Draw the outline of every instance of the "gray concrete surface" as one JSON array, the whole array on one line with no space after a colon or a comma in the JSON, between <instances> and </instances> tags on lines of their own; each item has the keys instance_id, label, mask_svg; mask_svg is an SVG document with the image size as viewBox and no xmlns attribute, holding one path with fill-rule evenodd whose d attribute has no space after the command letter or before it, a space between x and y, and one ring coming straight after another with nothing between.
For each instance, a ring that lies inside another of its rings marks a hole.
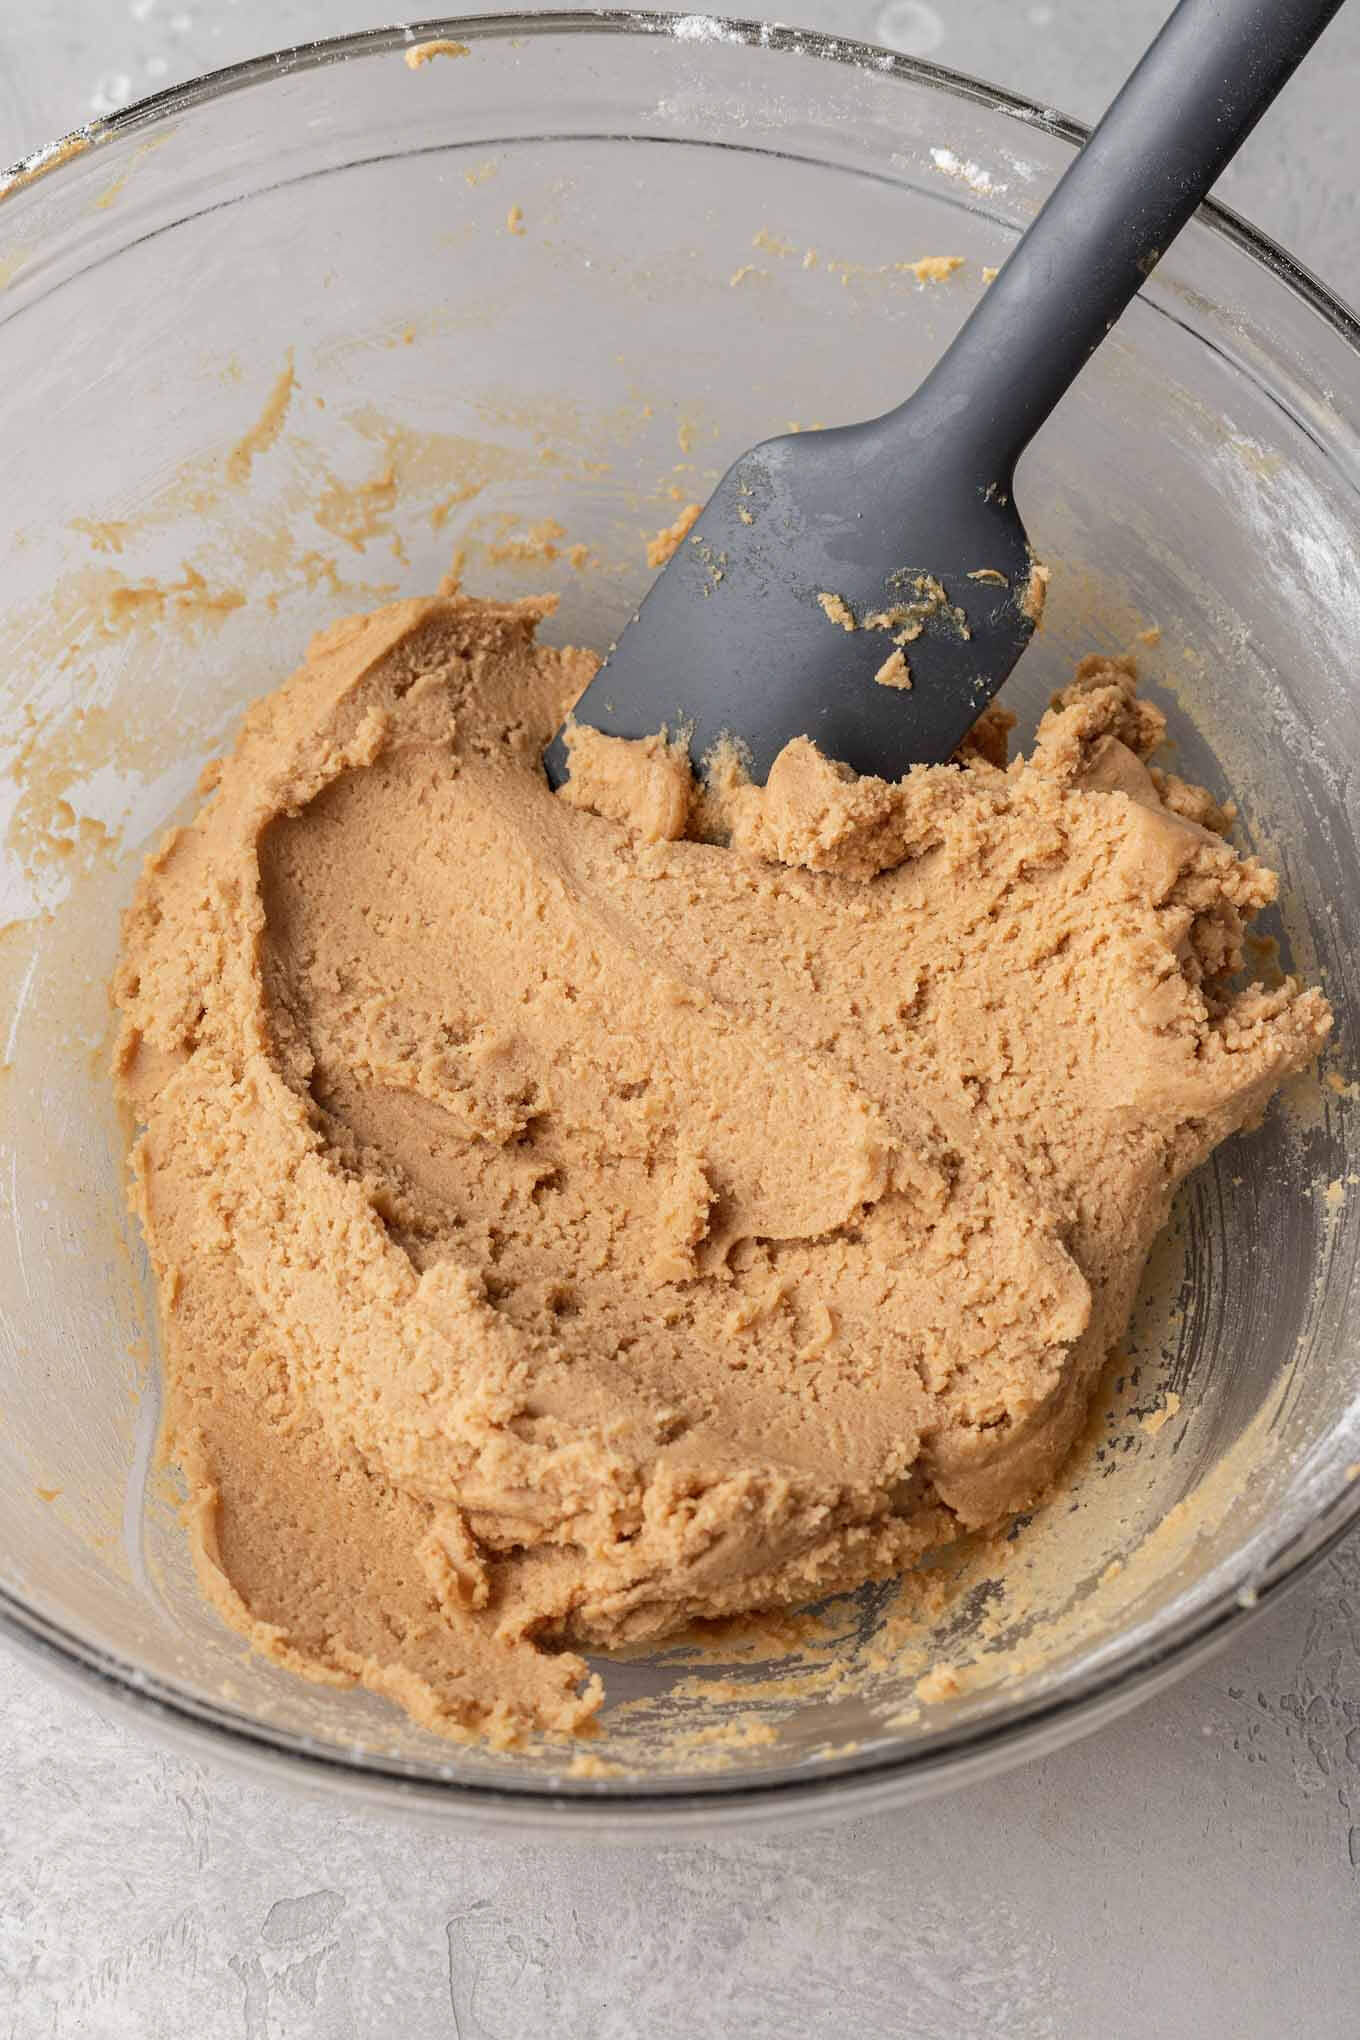
<instances>
[{"instance_id":1,"label":"gray concrete surface","mask_svg":"<svg viewBox=\"0 0 1360 2040\"><path fill-rule=\"evenodd\" d=\"M1213 1663L1118 1725L1051 1758L927 1807L824 1831L630 1852L476 1844L269 1793L156 1749L13 1659L0 1659L0 2033L17 2040L420 2040L880 2040L1270 2040L1360 2032L1360 1541L1351 1541ZM129 97L261 49L383 19L370 0L9 0L0 7L0 162ZM1158 0L786 0L786 19L873 37L997 79L1077 115L1095 115L1165 9ZM1360 164L1360 8L1351 7L1225 181L1224 195L1353 300L1360 260L1355 180Z\"/></svg>"}]
</instances>

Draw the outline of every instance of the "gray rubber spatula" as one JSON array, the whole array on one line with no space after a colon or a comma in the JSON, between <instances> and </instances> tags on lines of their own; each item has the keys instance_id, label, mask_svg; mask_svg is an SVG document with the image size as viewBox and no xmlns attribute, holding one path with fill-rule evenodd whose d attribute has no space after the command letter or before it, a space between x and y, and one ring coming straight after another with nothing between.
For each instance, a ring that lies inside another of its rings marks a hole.
<instances>
[{"instance_id":1,"label":"gray rubber spatula","mask_svg":"<svg viewBox=\"0 0 1360 2040\"><path fill-rule=\"evenodd\" d=\"M946 761L1021 656L1034 626L1026 601L1033 559L1012 489L1018 458L1340 4L1341 0L1183 0L925 383L905 404L867 423L776 438L749 450L732 466L573 712L576 720L614 734L686 733L696 764L725 735L738 740L759 782L785 743L802 734L858 772L897 778L913 763ZM544 754L549 781L560 784L568 767L561 731Z\"/></svg>"}]
</instances>

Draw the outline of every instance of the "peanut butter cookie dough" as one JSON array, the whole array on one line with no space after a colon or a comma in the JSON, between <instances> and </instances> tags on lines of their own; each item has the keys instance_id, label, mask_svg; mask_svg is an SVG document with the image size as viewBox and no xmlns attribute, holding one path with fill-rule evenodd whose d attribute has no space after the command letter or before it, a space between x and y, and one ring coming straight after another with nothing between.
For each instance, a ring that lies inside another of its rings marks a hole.
<instances>
[{"instance_id":1,"label":"peanut butter cookie dough","mask_svg":"<svg viewBox=\"0 0 1360 2040\"><path fill-rule=\"evenodd\" d=\"M445 1734L578 1730L603 1697L577 1652L670 1634L692 1619L802 1601L904 1567L963 1527L991 1524L1042 1493L1072 1442L1178 1181L1317 1053L1330 1019L1319 991L1234 985L1246 920L1274 894L1273 876L1222 840L1228 818L1201 792L1145 764L1163 729L1122 664L1088 660L1044 721L1032 757L1007 766L995 716L959 768L918 769L899 785L854 779L799 742L757 789L729 765L700 801L681 752L578 733L566 799L547 792L539 750L596 667L592 654L535 644L544 605L453 598L399 603L320 636L301 671L250 712L233 755L205 776L205 806L150 857L126 923L117 1083L140 1121L133 1183L161 1294L168 1449L187 1481L190 1530L205 1592L258 1648L313 1679L370 1686Z\"/></svg>"}]
</instances>

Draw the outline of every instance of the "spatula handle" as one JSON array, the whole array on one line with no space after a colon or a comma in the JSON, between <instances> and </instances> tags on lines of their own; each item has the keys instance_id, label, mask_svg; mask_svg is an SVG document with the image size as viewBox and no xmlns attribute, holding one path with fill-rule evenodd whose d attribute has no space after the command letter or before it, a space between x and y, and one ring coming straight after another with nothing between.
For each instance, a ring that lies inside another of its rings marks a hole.
<instances>
[{"instance_id":1,"label":"spatula handle","mask_svg":"<svg viewBox=\"0 0 1360 2040\"><path fill-rule=\"evenodd\" d=\"M913 441L938 431L977 460L979 476L1005 486L1019 456L1341 4L1341 0L1182 0L910 406L894 414Z\"/></svg>"}]
</instances>

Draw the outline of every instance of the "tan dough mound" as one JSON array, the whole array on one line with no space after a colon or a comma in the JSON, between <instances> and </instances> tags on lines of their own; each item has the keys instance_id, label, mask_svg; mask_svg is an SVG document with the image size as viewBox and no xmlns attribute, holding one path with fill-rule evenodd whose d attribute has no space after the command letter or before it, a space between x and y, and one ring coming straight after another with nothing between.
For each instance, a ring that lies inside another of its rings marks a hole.
<instances>
[{"instance_id":1,"label":"tan dough mound","mask_svg":"<svg viewBox=\"0 0 1360 2040\"><path fill-rule=\"evenodd\" d=\"M1069 1447L1178 1180L1315 1054L1330 1019L1317 991L1229 989L1246 917L1273 895L1273 877L1192 818L1224 819L1206 798L1141 763L1161 731L1122 667L1091 663L1046 719L1033 760L1005 769L995 724L963 768L920 769L899 786L851 779L805 744L790 746L761 790L732 773L701 803L674 751L582 738L567 800L546 791L539 749L596 667L591 654L535 646L543 606L453 599L398 603L318 638L303 670L253 710L201 813L150 858L126 924L118 1082L142 1122L134 1189L162 1294L169 1450L185 1472L200 1575L215 1604L261 1648L310 1677L370 1685L444 1733L575 1729L601 1699L572 1648L665 1635L695 1617L795 1602L902 1567L964 1525L990 1524L1041 1492ZM719 813L733 846L685 839Z\"/></svg>"}]
</instances>

